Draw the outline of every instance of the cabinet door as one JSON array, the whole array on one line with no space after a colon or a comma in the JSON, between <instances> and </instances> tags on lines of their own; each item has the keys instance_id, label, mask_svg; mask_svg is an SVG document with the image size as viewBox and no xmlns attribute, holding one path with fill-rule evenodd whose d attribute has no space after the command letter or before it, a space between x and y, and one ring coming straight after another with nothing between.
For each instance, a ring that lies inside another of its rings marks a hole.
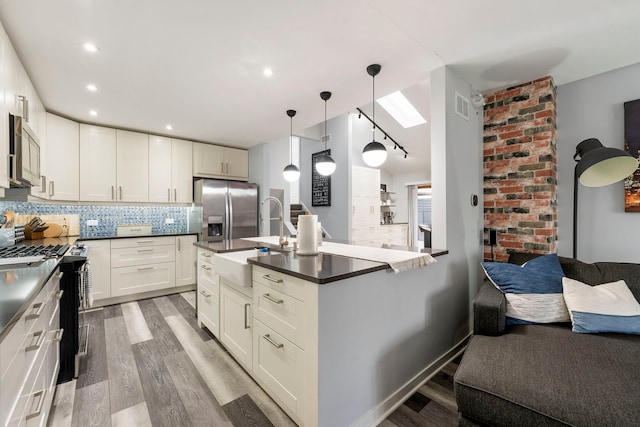
<instances>
[{"instance_id":1,"label":"cabinet door","mask_svg":"<svg viewBox=\"0 0 640 427\"><path fill-rule=\"evenodd\" d=\"M220 286L220 340L225 346L244 367L250 370L252 366L252 336L251 325L252 321L251 306L251 299L242 294L233 290L222 282Z\"/></svg>"},{"instance_id":2,"label":"cabinet door","mask_svg":"<svg viewBox=\"0 0 640 427\"><path fill-rule=\"evenodd\" d=\"M233 178L242 179L248 179L248 151L246 150L229 148L225 148L224 171L225 175Z\"/></svg>"},{"instance_id":3,"label":"cabinet door","mask_svg":"<svg viewBox=\"0 0 640 427\"><path fill-rule=\"evenodd\" d=\"M197 236L193 235L186 236L176 236L176 255L175 259L176 263L176 286L188 285L196 283L196 269L195 265L196 259L196 248L194 245Z\"/></svg>"},{"instance_id":4,"label":"cabinet door","mask_svg":"<svg viewBox=\"0 0 640 427\"><path fill-rule=\"evenodd\" d=\"M172 182L172 140L169 138L149 135L149 175L148 179L149 185L149 202L164 203L171 202L173 197ZM189 176L190 181L192 176Z\"/></svg>"},{"instance_id":5,"label":"cabinet door","mask_svg":"<svg viewBox=\"0 0 640 427\"><path fill-rule=\"evenodd\" d=\"M52 114L47 114L46 150L44 155L46 159L46 168L47 186L46 193L49 199L64 201L79 201L80 149L79 137L80 133L78 123Z\"/></svg>"},{"instance_id":6,"label":"cabinet door","mask_svg":"<svg viewBox=\"0 0 640 427\"><path fill-rule=\"evenodd\" d=\"M172 162L171 171L172 195L174 203L191 203L193 200L193 167L192 142L190 141L172 139L171 158Z\"/></svg>"},{"instance_id":7,"label":"cabinet door","mask_svg":"<svg viewBox=\"0 0 640 427\"><path fill-rule=\"evenodd\" d=\"M80 201L116 201L116 133L115 129L83 124L80 124Z\"/></svg>"},{"instance_id":8,"label":"cabinet door","mask_svg":"<svg viewBox=\"0 0 640 427\"><path fill-rule=\"evenodd\" d=\"M110 240L94 240L84 242L88 249L88 257L90 264L92 279L92 289L94 301L111 297L111 272L110 249Z\"/></svg>"},{"instance_id":9,"label":"cabinet door","mask_svg":"<svg viewBox=\"0 0 640 427\"><path fill-rule=\"evenodd\" d=\"M214 177L219 177L223 175L224 167L224 148L219 146L201 143L193 143L193 176Z\"/></svg>"},{"instance_id":10,"label":"cabinet door","mask_svg":"<svg viewBox=\"0 0 640 427\"><path fill-rule=\"evenodd\" d=\"M218 339L220 335L220 303L219 292L203 284L199 279L198 283L197 306L199 327L207 327L212 334Z\"/></svg>"},{"instance_id":11,"label":"cabinet door","mask_svg":"<svg viewBox=\"0 0 640 427\"><path fill-rule=\"evenodd\" d=\"M125 202L148 202L149 158L148 134L119 130L117 130L117 180L117 200Z\"/></svg>"}]
</instances>

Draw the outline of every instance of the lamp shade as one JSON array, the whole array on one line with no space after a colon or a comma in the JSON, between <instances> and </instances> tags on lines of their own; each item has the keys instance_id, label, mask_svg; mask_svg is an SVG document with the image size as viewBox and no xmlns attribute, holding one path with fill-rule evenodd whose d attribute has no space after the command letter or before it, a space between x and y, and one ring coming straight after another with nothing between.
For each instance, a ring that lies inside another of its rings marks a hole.
<instances>
[{"instance_id":1,"label":"lamp shade","mask_svg":"<svg viewBox=\"0 0 640 427\"><path fill-rule=\"evenodd\" d=\"M284 178L289 182L293 182L299 179L300 175L300 173L299 168L292 164L289 164L284 168L283 173Z\"/></svg>"},{"instance_id":2,"label":"lamp shade","mask_svg":"<svg viewBox=\"0 0 640 427\"><path fill-rule=\"evenodd\" d=\"M327 176L331 175L336 169L336 164L334 160L328 155L321 155L316 162L315 165L317 171L320 175Z\"/></svg>"},{"instance_id":3,"label":"lamp shade","mask_svg":"<svg viewBox=\"0 0 640 427\"><path fill-rule=\"evenodd\" d=\"M575 157L581 157L576 167L576 174L581 184L588 187L597 187L609 185L624 179L635 171L638 166L638 160L625 151L619 149L604 147L598 139L591 138L581 142L576 148L576 153Z\"/></svg>"},{"instance_id":4,"label":"lamp shade","mask_svg":"<svg viewBox=\"0 0 640 427\"><path fill-rule=\"evenodd\" d=\"M370 142L364 147L362 155L364 161L368 166L375 167L382 165L385 161L387 156L387 151L385 146L381 143L374 140Z\"/></svg>"}]
</instances>

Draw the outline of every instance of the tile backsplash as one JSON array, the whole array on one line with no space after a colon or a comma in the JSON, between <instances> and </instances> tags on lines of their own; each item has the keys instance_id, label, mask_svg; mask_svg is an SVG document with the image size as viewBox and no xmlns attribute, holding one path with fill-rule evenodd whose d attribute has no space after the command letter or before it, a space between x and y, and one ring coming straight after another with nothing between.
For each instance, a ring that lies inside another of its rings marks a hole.
<instances>
[{"instance_id":1,"label":"tile backsplash","mask_svg":"<svg viewBox=\"0 0 640 427\"><path fill-rule=\"evenodd\" d=\"M192 213L193 207L175 206L140 206L74 205L45 204L29 202L0 201L0 213L9 210L19 214L40 215L55 214L79 214L80 228L79 233L82 238L115 236L117 225L144 224L151 224L153 234L172 233L183 233L189 231L190 219L194 217ZM87 225L87 220L98 220L98 225ZM167 224L168 219L173 219L173 223Z\"/></svg>"}]
</instances>

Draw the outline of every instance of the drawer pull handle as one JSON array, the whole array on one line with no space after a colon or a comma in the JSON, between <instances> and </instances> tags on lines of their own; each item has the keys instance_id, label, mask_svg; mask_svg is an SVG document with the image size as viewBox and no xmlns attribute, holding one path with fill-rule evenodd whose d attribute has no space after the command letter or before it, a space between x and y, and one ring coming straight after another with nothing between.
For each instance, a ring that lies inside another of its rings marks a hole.
<instances>
[{"instance_id":1,"label":"drawer pull handle","mask_svg":"<svg viewBox=\"0 0 640 427\"><path fill-rule=\"evenodd\" d=\"M35 344L30 345L26 347L25 351L27 352L39 349L44 341L45 335L43 330L36 332L33 335L34 338L37 337L37 340Z\"/></svg>"},{"instance_id":2,"label":"drawer pull handle","mask_svg":"<svg viewBox=\"0 0 640 427\"><path fill-rule=\"evenodd\" d=\"M137 241L138 244L151 243L153 243L153 240L141 240Z\"/></svg>"},{"instance_id":3,"label":"drawer pull handle","mask_svg":"<svg viewBox=\"0 0 640 427\"><path fill-rule=\"evenodd\" d=\"M61 300L62 297L64 293L64 290L60 290L57 294L57 297L55 297L59 300Z\"/></svg>"},{"instance_id":4,"label":"drawer pull handle","mask_svg":"<svg viewBox=\"0 0 640 427\"><path fill-rule=\"evenodd\" d=\"M267 293L263 295L263 299L264 298L276 304L283 304L284 301L282 299L278 299L271 296L271 295Z\"/></svg>"},{"instance_id":5,"label":"drawer pull handle","mask_svg":"<svg viewBox=\"0 0 640 427\"><path fill-rule=\"evenodd\" d=\"M246 310L250 307L250 303L246 303L245 305L244 303L244 328L245 330L250 328L250 326L248 323L248 314L247 316L248 310Z\"/></svg>"},{"instance_id":6,"label":"drawer pull handle","mask_svg":"<svg viewBox=\"0 0 640 427\"><path fill-rule=\"evenodd\" d=\"M46 305L47 301L39 303L35 304L34 304L32 309L33 309L37 310L33 313L29 314L26 316L26 320L30 320L39 318L43 311Z\"/></svg>"},{"instance_id":7,"label":"drawer pull handle","mask_svg":"<svg viewBox=\"0 0 640 427\"><path fill-rule=\"evenodd\" d=\"M60 329L56 331L56 335L53 339L54 342L60 342L62 338L64 333L64 329L62 328L60 328Z\"/></svg>"},{"instance_id":8,"label":"drawer pull handle","mask_svg":"<svg viewBox=\"0 0 640 427\"><path fill-rule=\"evenodd\" d=\"M153 266L149 266L147 267L138 267L137 269L138 271L153 270L154 268Z\"/></svg>"},{"instance_id":9,"label":"drawer pull handle","mask_svg":"<svg viewBox=\"0 0 640 427\"><path fill-rule=\"evenodd\" d=\"M155 250L152 248L149 248L145 249L137 249L138 252L152 252Z\"/></svg>"},{"instance_id":10,"label":"drawer pull handle","mask_svg":"<svg viewBox=\"0 0 640 427\"><path fill-rule=\"evenodd\" d=\"M63 276L64 276L64 272L58 272L54 279L56 282L60 282Z\"/></svg>"},{"instance_id":11,"label":"drawer pull handle","mask_svg":"<svg viewBox=\"0 0 640 427\"><path fill-rule=\"evenodd\" d=\"M39 396L39 400L37 405L34 411L26 415L27 420L38 417L41 414L43 407L45 401L46 389L43 389L31 395L33 396L35 401L36 396Z\"/></svg>"},{"instance_id":12,"label":"drawer pull handle","mask_svg":"<svg viewBox=\"0 0 640 427\"><path fill-rule=\"evenodd\" d=\"M207 265L202 265L201 268L206 271L211 271L211 267L205 266Z\"/></svg>"},{"instance_id":13,"label":"drawer pull handle","mask_svg":"<svg viewBox=\"0 0 640 427\"><path fill-rule=\"evenodd\" d=\"M275 342L270 336L270 334L266 334L262 336L268 342L275 347L279 349L284 347L284 344Z\"/></svg>"},{"instance_id":14,"label":"drawer pull handle","mask_svg":"<svg viewBox=\"0 0 640 427\"><path fill-rule=\"evenodd\" d=\"M201 255L206 258L211 258L211 254L206 253L202 253Z\"/></svg>"},{"instance_id":15,"label":"drawer pull handle","mask_svg":"<svg viewBox=\"0 0 640 427\"><path fill-rule=\"evenodd\" d=\"M278 278L274 278L267 274L268 275L263 275L263 278L272 282L277 283L283 283L283 279Z\"/></svg>"},{"instance_id":16,"label":"drawer pull handle","mask_svg":"<svg viewBox=\"0 0 640 427\"><path fill-rule=\"evenodd\" d=\"M203 289L201 292L200 290L201 295L202 295L206 298L210 298L211 296L211 294L207 294Z\"/></svg>"}]
</instances>

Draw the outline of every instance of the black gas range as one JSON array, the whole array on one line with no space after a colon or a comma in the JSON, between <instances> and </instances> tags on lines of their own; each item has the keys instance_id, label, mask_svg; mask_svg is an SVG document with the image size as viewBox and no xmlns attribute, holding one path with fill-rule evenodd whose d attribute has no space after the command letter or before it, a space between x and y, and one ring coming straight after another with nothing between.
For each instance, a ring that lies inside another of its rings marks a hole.
<instances>
[{"instance_id":1,"label":"black gas range","mask_svg":"<svg viewBox=\"0 0 640 427\"><path fill-rule=\"evenodd\" d=\"M59 244L57 245L19 245L0 248L0 266L18 264L27 264L34 263L53 258L59 258L65 255L70 250L70 245L66 244Z\"/></svg>"}]
</instances>

